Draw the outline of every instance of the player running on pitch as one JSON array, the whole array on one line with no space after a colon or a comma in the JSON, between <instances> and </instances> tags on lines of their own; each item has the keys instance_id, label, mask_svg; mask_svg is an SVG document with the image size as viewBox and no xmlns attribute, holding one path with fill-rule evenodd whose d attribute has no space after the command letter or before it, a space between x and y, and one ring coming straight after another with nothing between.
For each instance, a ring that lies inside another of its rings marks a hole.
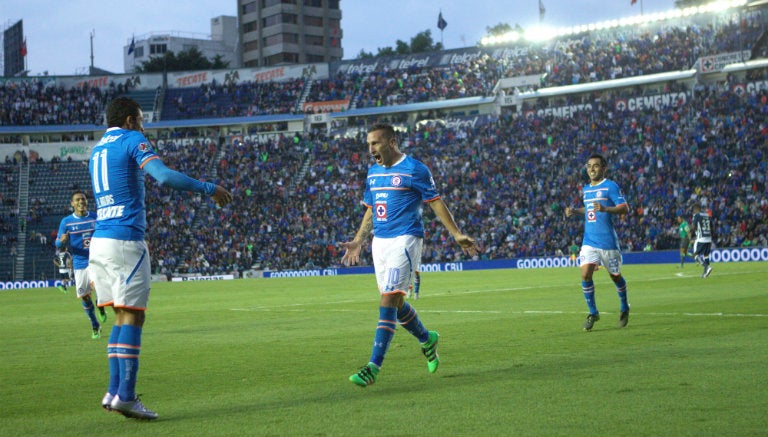
<instances>
[{"instance_id":1,"label":"player running on pitch","mask_svg":"<svg viewBox=\"0 0 768 437\"><path fill-rule=\"evenodd\" d=\"M626 282L621 273L622 255L613 222L613 215L628 213L629 207L618 185L605 177L607 170L607 162L601 154L592 154L587 161L587 172L590 179L589 184L583 187L583 197L584 207L565 208L566 218L576 214L584 214L585 220L583 240L579 257L582 280L582 289L589 311L583 326L585 331L590 331L600 318L594 295L593 273L599 265L604 266L615 284L620 302L620 314L618 326L625 327L628 322L630 308L628 304Z\"/></svg>"},{"instance_id":2,"label":"player running on pitch","mask_svg":"<svg viewBox=\"0 0 768 437\"><path fill-rule=\"evenodd\" d=\"M68 252L72 254L71 263L75 274L70 276L70 280L74 279L77 296L81 300L83 308L91 323L92 330L91 339L99 339L101 335L101 326L99 322L104 323L107 318L106 310L101 306L96 310L92 297L93 288L88 269L90 241L95 227L96 214L88 209L87 197L83 191L75 191L71 197L71 206L74 212L61 220L55 245L60 250L60 254ZM66 264L66 260L60 262Z\"/></svg>"}]
</instances>

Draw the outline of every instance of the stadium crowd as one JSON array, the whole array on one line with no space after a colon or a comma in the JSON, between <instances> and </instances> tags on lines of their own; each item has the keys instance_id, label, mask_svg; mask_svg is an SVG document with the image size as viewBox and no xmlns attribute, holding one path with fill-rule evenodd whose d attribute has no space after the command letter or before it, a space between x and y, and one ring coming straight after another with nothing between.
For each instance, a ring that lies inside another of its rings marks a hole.
<instances>
[{"instance_id":1,"label":"stadium crowd","mask_svg":"<svg viewBox=\"0 0 768 437\"><path fill-rule=\"evenodd\" d=\"M737 93L728 85L701 85L693 91L672 82L667 91L693 92L689 101L661 109L621 110L600 103L564 118L526 113L542 108L543 103L526 104L522 112L503 112L479 124L448 127L428 121L440 114L422 115L427 122L409 126L404 115L352 119L332 136L317 132L258 143L236 140L220 145L215 140L181 147L174 140L194 135L180 130L159 149L169 167L231 187L236 202L226 208L214 208L201 195L184 199L147 181L149 240L153 253L153 271L166 274L185 273L215 274L252 268L289 269L339 266L338 242L348 240L363 210L360 200L369 162L364 128L385 118L402 128L402 149L430 166L441 194L458 217L463 231L476 237L483 248L482 259L556 255L581 238L582 222L564 219L563 208L578 205L587 156L596 150L608 156L610 177L621 185L633 211L618 222L618 233L628 250L676 248L676 216L690 216L691 205L697 202L713 214L717 247L768 246L768 202L765 198L768 143L768 96L765 91ZM491 94L499 78L542 73L542 86L572 84L689 68L698 57L708 54L753 49L766 19L759 13L716 25L671 27L630 35L606 31L558 41L546 47L529 46L525 54L500 59L484 56L448 67L388 69L385 62L369 74L340 74L306 89L306 80L271 83L235 82L168 91L163 119L208 118L296 112L302 101L353 99L353 107L382 106ZM37 82L0 83L0 124L22 125L100 123L102 105L114 92L85 87L66 91ZM424 262L457 260L462 257L427 208ZM15 248L16 216L10 203L0 216L4 247ZM44 199L34 199L31 220L51 211ZM594 102L612 101L621 91L592 96ZM751 71L749 80L768 80L765 69ZM12 165L3 177L13 179Z\"/></svg>"},{"instance_id":2,"label":"stadium crowd","mask_svg":"<svg viewBox=\"0 0 768 437\"><path fill-rule=\"evenodd\" d=\"M477 236L484 249L483 260L561 254L573 241L579 242L583 224L578 220L565 220L563 209L580 203L580 189L586 179L582 169L588 155L596 150L607 155L611 167L609 176L620 183L633 211L619 221L618 231L627 250L676 249L676 215L690 216L693 203L701 204L713 214L717 247L768 246L768 200L764 199L768 144L768 96L765 91L752 95L737 94L725 88L699 88L694 99L681 106L632 112L624 112L602 107L574 114L573 118L523 117L511 112L478 127L449 128L426 124L403 135L404 150L421 159L431 168L443 197L462 220L461 227L469 234ZM236 202L226 209L208 209L198 201L180 210L197 210L197 216L153 226L149 237L161 267L209 273L247 269L250 263L269 269L292 269L339 266L338 242L349 239L355 221L362 215L361 194L369 160L363 136L329 138L318 134L303 139L289 138L262 145L242 143L227 144L218 160L218 181L233 188ZM449 240L449 235L427 214L424 262L459 260L462 255ZM174 216L172 199L163 199L164 215ZM201 148L189 148L181 156L200 159ZM204 162L192 162L184 168L207 168Z\"/></svg>"},{"instance_id":3,"label":"stadium crowd","mask_svg":"<svg viewBox=\"0 0 768 437\"><path fill-rule=\"evenodd\" d=\"M760 12L740 19L735 17L722 23L711 23L704 25L690 24L686 26L663 26L654 31L620 30L598 31L574 38L558 39L545 46L530 45L527 51L511 59L504 60L507 67L504 76L511 77L523 75L542 74L541 86L559 86L593 82L666 72L691 69L700 57L752 49L765 27L765 18Z\"/></svg>"},{"instance_id":4,"label":"stadium crowd","mask_svg":"<svg viewBox=\"0 0 768 437\"><path fill-rule=\"evenodd\" d=\"M496 58L485 55L446 67L428 67L410 66L393 70L387 62L378 63L375 70L370 73L338 74L335 78L315 84L307 100L333 100L352 98L352 108L395 105L465 97L491 95L498 78L534 75L542 75L539 87L570 85L688 69L702 56L753 49L758 38L764 30L766 17L759 11L747 15L704 24L662 25L652 30L606 30L559 38L545 44L521 43L518 50L509 50L507 55Z\"/></svg>"},{"instance_id":5,"label":"stadium crowd","mask_svg":"<svg viewBox=\"0 0 768 437\"><path fill-rule=\"evenodd\" d=\"M396 105L474 96L491 96L499 78L541 74L540 87L576 84L688 69L702 56L741 51L757 51L759 38L766 28L768 17L760 10L706 22L682 19L650 28L624 28L592 31L568 37L561 37L546 43L520 43L498 57L483 55L450 65L429 67L411 65L393 69L385 57L371 73L338 73L330 79L318 80L297 79L279 82L259 82L235 79L222 83L203 84L198 87L166 89L161 110L162 120L251 116L275 114L300 113L304 102L350 100L350 108ZM0 84L0 124L23 125L101 123L101 112L110 95L120 91L113 83L107 92L85 87L66 90L45 85L42 80L31 84L11 82Z\"/></svg>"},{"instance_id":6,"label":"stadium crowd","mask_svg":"<svg viewBox=\"0 0 768 437\"><path fill-rule=\"evenodd\" d=\"M219 83L203 84L196 88L170 88L166 90L166 103L162 109L162 119L170 120L181 119L235 117L279 114L285 114L297 112L297 105L304 90L306 82L303 78L281 82L263 82L243 81L236 83L231 82L224 84Z\"/></svg>"},{"instance_id":7,"label":"stadium crowd","mask_svg":"<svg viewBox=\"0 0 768 437\"><path fill-rule=\"evenodd\" d=\"M442 195L460 219L462 229L479 239L485 259L554 255L565 251L571 243L580 241L581 221L564 219L563 209L580 202L580 188L585 180L583 165L588 155L596 150L607 155L610 165L609 176L622 185L633 212L620 220L617 229L627 250L676 248L676 215L689 216L693 202L701 204L713 214L717 247L768 246L768 202L765 198L768 157L768 92L738 93L726 85L696 88L690 101L658 110L621 111L608 105L577 112L568 117L523 114L537 105L488 117L487 122L448 127L436 122L406 126L402 119L391 120L408 130L402 134L403 149L430 166ZM365 174L370 163L364 140L365 130L357 127L379 120L361 119L350 122L351 135L328 137L321 133L283 137L261 144L236 140L219 147L214 140L182 147L166 140L159 151L170 167L231 187L236 202L223 209L214 208L199 195L181 202L174 191L162 190L148 178L148 240L154 252L153 271L170 275L179 272L210 274L246 270L255 265L267 269L295 269L339 266L338 242L347 240L364 209L360 203ZM424 262L457 260L462 256L427 211ZM32 201L33 218L51 209L42 198ZM768 80L765 68L752 72L750 80ZM7 214L2 228L15 229ZM611 94L595 96L595 101L610 101ZM13 245L12 235L5 232L4 245Z\"/></svg>"},{"instance_id":8,"label":"stadium crowd","mask_svg":"<svg viewBox=\"0 0 768 437\"><path fill-rule=\"evenodd\" d=\"M0 83L0 125L53 125L102 124L104 103L110 96L111 92L103 92L100 88L84 86L79 88L64 89L63 87L49 86L42 80L33 81L11 81Z\"/></svg>"}]
</instances>

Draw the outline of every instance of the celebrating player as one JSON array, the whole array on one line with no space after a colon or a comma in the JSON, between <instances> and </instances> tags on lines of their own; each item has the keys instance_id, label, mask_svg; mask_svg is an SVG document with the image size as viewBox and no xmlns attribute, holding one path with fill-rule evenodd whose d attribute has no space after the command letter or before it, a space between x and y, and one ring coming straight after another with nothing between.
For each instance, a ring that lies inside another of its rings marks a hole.
<instances>
[{"instance_id":1,"label":"celebrating player","mask_svg":"<svg viewBox=\"0 0 768 437\"><path fill-rule=\"evenodd\" d=\"M91 339L99 339L101 334L101 328L100 324L106 321L107 316L104 308L99 306L97 316L91 294L93 287L88 273L89 249L92 234L95 226L96 214L87 210L88 202L85 193L81 191L75 191L71 198L71 205L74 212L61 220L55 244L61 253L68 252L72 253L72 266L74 270L74 278L77 297L81 299L82 305L91 323L92 329ZM59 261L66 265L66 261Z\"/></svg>"},{"instance_id":2,"label":"celebrating player","mask_svg":"<svg viewBox=\"0 0 768 437\"><path fill-rule=\"evenodd\" d=\"M353 240L341 244L345 251L341 261L348 266L359 262L361 248L373 229L372 253L376 277L380 294L379 320L375 333L370 362L348 378L354 383L364 387L376 382L382 364L398 323L419 340L423 354L427 357L428 372L436 372L440 363L437 348L439 336L436 331L428 331L422 323L415 310L405 299L405 294L411 282L414 266L421 257L424 232L421 216L421 202L428 203L437 216L466 254L473 256L480 251L474 240L460 231L450 212L438 194L430 171L424 164L400 151L393 126L378 123L370 129L367 136L369 151L376 163L368 170L363 202L367 207L360 226Z\"/></svg>"},{"instance_id":3,"label":"celebrating player","mask_svg":"<svg viewBox=\"0 0 768 437\"><path fill-rule=\"evenodd\" d=\"M89 168L97 207L97 221L91 244L90 270L98 293L98 306L113 306L116 318L107 347L110 379L108 389L102 400L102 408L119 412L127 417L150 420L159 416L145 407L135 394L143 325L150 291L150 259L145 237L146 226L144 172L148 173L162 185L176 190L203 193L212 196L218 206L223 206L231 202L233 196L222 187L209 182L201 182L166 167L143 134L142 112L138 102L126 97L118 97L110 102L106 112L108 129L92 151Z\"/></svg>"},{"instance_id":4,"label":"celebrating player","mask_svg":"<svg viewBox=\"0 0 768 437\"><path fill-rule=\"evenodd\" d=\"M622 257L617 235L614 228L612 215L617 214L626 214L629 209L618 185L613 181L605 178L607 170L607 162L601 154L593 154L588 159L586 168L590 180L589 184L583 187L583 197L584 207L565 208L566 217L576 214L585 214L585 224L583 240L579 257L582 280L582 288L589 312L583 327L585 331L590 331L600 318L594 295L594 283L592 277L597 266L604 266L615 284L620 301L620 315L618 326L625 327L628 322L630 308L627 299L626 281L621 274Z\"/></svg>"}]
</instances>

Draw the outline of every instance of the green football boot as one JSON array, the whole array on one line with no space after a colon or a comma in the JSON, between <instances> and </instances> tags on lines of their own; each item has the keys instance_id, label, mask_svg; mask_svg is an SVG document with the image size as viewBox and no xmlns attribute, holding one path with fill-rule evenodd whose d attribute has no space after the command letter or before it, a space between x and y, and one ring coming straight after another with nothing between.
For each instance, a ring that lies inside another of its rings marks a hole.
<instances>
[{"instance_id":1,"label":"green football boot","mask_svg":"<svg viewBox=\"0 0 768 437\"><path fill-rule=\"evenodd\" d=\"M437 349L439 337L439 334L435 331L429 331L429 338L426 342L421 344L422 351L427 359L427 364L429 372L433 373L437 371L440 363L439 357L437 353Z\"/></svg>"}]
</instances>

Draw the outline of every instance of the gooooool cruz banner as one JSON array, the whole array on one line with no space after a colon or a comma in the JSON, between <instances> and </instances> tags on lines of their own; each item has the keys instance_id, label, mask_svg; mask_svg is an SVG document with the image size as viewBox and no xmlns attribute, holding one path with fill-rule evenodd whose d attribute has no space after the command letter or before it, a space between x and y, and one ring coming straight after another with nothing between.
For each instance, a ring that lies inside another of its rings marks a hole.
<instances>
[{"instance_id":1,"label":"gooooool cruz banner","mask_svg":"<svg viewBox=\"0 0 768 437\"><path fill-rule=\"evenodd\" d=\"M421 265L421 272L452 272L468 270L516 269L565 268L572 268L576 265L567 256L557 257L524 258L484 261L449 262L445 263L426 263ZM753 248L732 248L714 249L709 259L714 263L747 262L768 262L768 247L755 247ZM310 277L331 276L353 274L368 274L374 271L372 266L364 267L336 268L301 270L271 271L263 271L263 278ZM623 255L623 264L679 264L679 252L671 250L652 252L632 252ZM54 287L62 283L58 280L43 280L39 281L14 281L0 282L0 291L21 289ZM172 282L224 280L232 280L236 278L231 274L222 275L173 277Z\"/></svg>"},{"instance_id":2,"label":"gooooool cruz banner","mask_svg":"<svg viewBox=\"0 0 768 437\"><path fill-rule=\"evenodd\" d=\"M421 272L451 272L468 270L514 269L567 268L577 267L567 255L562 257L549 257L510 259L486 261L449 262L445 263L426 263L421 265ZM768 247L756 248L713 249L710 260L714 263L768 261ZM316 276L334 276L338 275L374 273L373 267L338 268L305 270L292 270L269 272L263 272L263 278L309 277ZM659 251L657 252L635 252L623 254L623 264L674 264L679 263L679 251Z\"/></svg>"}]
</instances>

